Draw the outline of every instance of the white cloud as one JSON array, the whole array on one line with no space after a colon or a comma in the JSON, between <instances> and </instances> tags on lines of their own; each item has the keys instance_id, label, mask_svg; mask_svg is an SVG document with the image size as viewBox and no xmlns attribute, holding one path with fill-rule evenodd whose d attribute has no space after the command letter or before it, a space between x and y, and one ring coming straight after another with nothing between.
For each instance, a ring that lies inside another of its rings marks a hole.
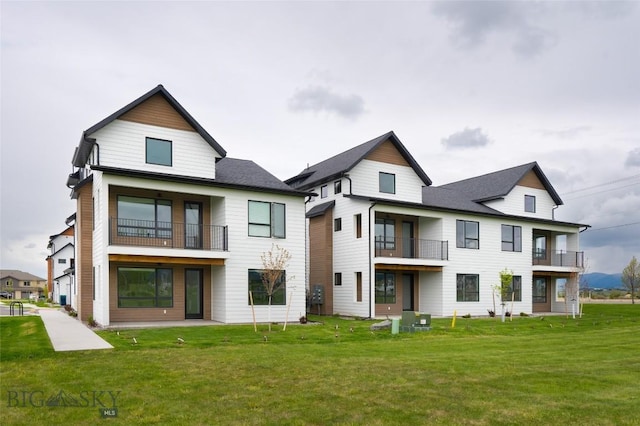
<instances>
[{"instance_id":1,"label":"white cloud","mask_svg":"<svg viewBox=\"0 0 640 426\"><path fill-rule=\"evenodd\" d=\"M463 130L441 139L441 143L448 149L459 149L483 147L487 145L491 142L488 136L482 132L482 128L476 128L472 129L468 127Z\"/></svg>"},{"instance_id":2,"label":"white cloud","mask_svg":"<svg viewBox=\"0 0 640 426\"><path fill-rule=\"evenodd\" d=\"M335 114L344 118L355 119L364 113L364 102L361 96L355 94L347 95L342 95L334 93L328 88L319 86L311 86L304 89L298 89L293 96L289 99L288 106L291 111L298 112L325 112Z\"/></svg>"},{"instance_id":3,"label":"white cloud","mask_svg":"<svg viewBox=\"0 0 640 426\"><path fill-rule=\"evenodd\" d=\"M629 152L627 158L625 162L625 166L628 167L640 167L640 148L635 148Z\"/></svg>"}]
</instances>

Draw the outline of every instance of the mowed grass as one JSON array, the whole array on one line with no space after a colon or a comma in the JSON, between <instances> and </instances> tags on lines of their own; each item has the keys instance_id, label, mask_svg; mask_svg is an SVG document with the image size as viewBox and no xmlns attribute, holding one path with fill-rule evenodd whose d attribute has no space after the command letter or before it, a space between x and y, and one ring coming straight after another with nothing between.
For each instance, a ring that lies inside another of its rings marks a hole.
<instances>
[{"instance_id":1,"label":"mowed grass","mask_svg":"<svg viewBox=\"0 0 640 426\"><path fill-rule=\"evenodd\" d=\"M450 319L434 319L432 332L391 334L389 330L370 332L372 322L328 317L311 317L321 323L303 325L290 324L285 332L277 325L270 334L263 325L256 334L251 326L208 326L98 332L116 348L98 351L53 352L39 318L1 318L0 424L9 424L144 424L208 425L215 424L349 424L383 425L390 424L540 425L545 424L605 425L640 425L640 305L585 305L583 318L549 317L516 317L502 324L499 319L457 319L455 329ZM61 392L77 398L80 406L46 406L46 399ZM118 408L117 418L101 419L99 407L113 405Z\"/></svg>"}]
</instances>

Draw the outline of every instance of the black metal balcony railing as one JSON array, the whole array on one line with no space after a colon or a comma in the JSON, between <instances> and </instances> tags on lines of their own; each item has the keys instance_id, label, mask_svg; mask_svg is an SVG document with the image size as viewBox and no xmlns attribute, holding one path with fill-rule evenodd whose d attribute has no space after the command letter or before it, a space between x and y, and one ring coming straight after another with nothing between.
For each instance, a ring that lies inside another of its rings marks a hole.
<instances>
[{"instance_id":1,"label":"black metal balcony railing","mask_svg":"<svg viewBox=\"0 0 640 426\"><path fill-rule=\"evenodd\" d=\"M115 245L157 247L184 249L194 249L214 251L228 251L228 231L227 226L188 224L183 223L111 218L109 232L109 243Z\"/></svg>"},{"instance_id":2,"label":"black metal balcony railing","mask_svg":"<svg viewBox=\"0 0 640 426\"><path fill-rule=\"evenodd\" d=\"M584 267L584 252L568 251L559 250L555 251L540 249L534 249L533 254L533 265L557 266L566 267Z\"/></svg>"},{"instance_id":3,"label":"black metal balcony railing","mask_svg":"<svg viewBox=\"0 0 640 426\"><path fill-rule=\"evenodd\" d=\"M394 257L414 259L448 260L448 241L431 240L411 238L389 237L376 237L375 242L375 253L376 257Z\"/></svg>"}]
</instances>

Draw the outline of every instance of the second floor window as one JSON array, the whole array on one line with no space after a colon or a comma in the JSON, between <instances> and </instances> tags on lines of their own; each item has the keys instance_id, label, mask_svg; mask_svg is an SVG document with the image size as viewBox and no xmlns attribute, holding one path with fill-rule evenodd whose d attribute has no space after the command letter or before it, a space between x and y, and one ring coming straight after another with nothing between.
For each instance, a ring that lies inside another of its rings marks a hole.
<instances>
[{"instance_id":1,"label":"second floor window","mask_svg":"<svg viewBox=\"0 0 640 426\"><path fill-rule=\"evenodd\" d=\"M395 221L392 219L380 218L376 219L375 226L375 240L377 249L390 250L395 250Z\"/></svg>"},{"instance_id":2,"label":"second floor window","mask_svg":"<svg viewBox=\"0 0 640 426\"><path fill-rule=\"evenodd\" d=\"M147 137L146 142L145 161L149 164L154 164L168 166L172 166L172 142L168 140L164 140Z\"/></svg>"},{"instance_id":3,"label":"second floor window","mask_svg":"<svg viewBox=\"0 0 640 426\"><path fill-rule=\"evenodd\" d=\"M396 193L395 180L395 174L380 172L379 175L379 191L383 193L387 193L394 194Z\"/></svg>"},{"instance_id":4,"label":"second floor window","mask_svg":"<svg viewBox=\"0 0 640 426\"><path fill-rule=\"evenodd\" d=\"M472 221L456 220L456 245L458 248L462 248L479 249L479 223Z\"/></svg>"},{"instance_id":5,"label":"second floor window","mask_svg":"<svg viewBox=\"0 0 640 426\"><path fill-rule=\"evenodd\" d=\"M323 185L322 187L321 185L321 198L327 198L328 194L328 189L327 185Z\"/></svg>"},{"instance_id":6,"label":"second floor window","mask_svg":"<svg viewBox=\"0 0 640 426\"><path fill-rule=\"evenodd\" d=\"M249 236L261 237L286 238L285 215L285 204L256 201L249 201L248 208Z\"/></svg>"},{"instance_id":7,"label":"second floor window","mask_svg":"<svg viewBox=\"0 0 640 426\"><path fill-rule=\"evenodd\" d=\"M502 251L522 252L522 231L520 226L502 225Z\"/></svg>"},{"instance_id":8,"label":"second floor window","mask_svg":"<svg viewBox=\"0 0 640 426\"><path fill-rule=\"evenodd\" d=\"M60 258L59 260L58 258L58 263L61 264L66 264L66 259Z\"/></svg>"},{"instance_id":9,"label":"second floor window","mask_svg":"<svg viewBox=\"0 0 640 426\"><path fill-rule=\"evenodd\" d=\"M341 193L341 181L335 181L334 184L334 194L338 194Z\"/></svg>"},{"instance_id":10,"label":"second floor window","mask_svg":"<svg viewBox=\"0 0 640 426\"><path fill-rule=\"evenodd\" d=\"M172 208L171 201L163 199L156 199L126 196L118 196L117 200L118 230L118 236L130 236L164 238L172 238Z\"/></svg>"},{"instance_id":11,"label":"second floor window","mask_svg":"<svg viewBox=\"0 0 640 426\"><path fill-rule=\"evenodd\" d=\"M335 219L334 220L334 232L337 232L342 230L342 222L341 218L337 218Z\"/></svg>"}]
</instances>

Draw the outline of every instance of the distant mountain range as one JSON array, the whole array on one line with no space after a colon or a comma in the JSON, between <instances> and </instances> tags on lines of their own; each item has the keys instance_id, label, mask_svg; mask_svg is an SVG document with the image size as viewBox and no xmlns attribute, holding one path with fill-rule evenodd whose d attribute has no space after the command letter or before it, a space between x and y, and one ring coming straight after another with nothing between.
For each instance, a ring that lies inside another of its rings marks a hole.
<instances>
[{"instance_id":1,"label":"distant mountain range","mask_svg":"<svg viewBox=\"0 0 640 426\"><path fill-rule=\"evenodd\" d=\"M620 273L615 274L595 273L587 273L582 276L581 283L581 287L585 287L585 282L589 289L621 289L625 288L622 282L621 278L622 274Z\"/></svg>"}]
</instances>

